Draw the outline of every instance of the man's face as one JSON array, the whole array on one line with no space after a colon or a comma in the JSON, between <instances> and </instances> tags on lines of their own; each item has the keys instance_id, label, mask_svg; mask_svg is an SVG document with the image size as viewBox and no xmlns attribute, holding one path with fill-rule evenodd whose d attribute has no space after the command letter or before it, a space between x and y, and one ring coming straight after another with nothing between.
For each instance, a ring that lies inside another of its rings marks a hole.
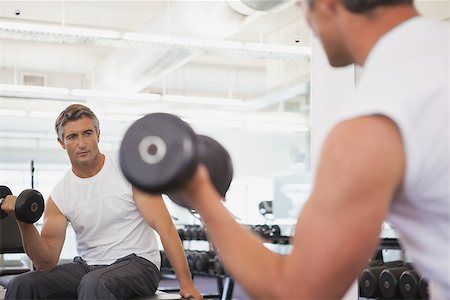
<instances>
[{"instance_id":1,"label":"man's face","mask_svg":"<svg viewBox=\"0 0 450 300\"><path fill-rule=\"evenodd\" d=\"M348 50L345 42L346 34L347 33L342 21L343 13L342 15L343 9L342 4L335 0L316 0L310 2L306 10L306 19L315 36L319 38L328 58L330 65L337 67L345 66L354 62Z\"/></svg>"},{"instance_id":2,"label":"man's face","mask_svg":"<svg viewBox=\"0 0 450 300\"><path fill-rule=\"evenodd\" d=\"M63 137L63 141L58 139L61 145L67 152L72 164L81 165L88 165L96 159L99 152L98 145L100 133L98 133L91 119L87 117L84 117L75 121L68 121L63 127L64 134Z\"/></svg>"}]
</instances>

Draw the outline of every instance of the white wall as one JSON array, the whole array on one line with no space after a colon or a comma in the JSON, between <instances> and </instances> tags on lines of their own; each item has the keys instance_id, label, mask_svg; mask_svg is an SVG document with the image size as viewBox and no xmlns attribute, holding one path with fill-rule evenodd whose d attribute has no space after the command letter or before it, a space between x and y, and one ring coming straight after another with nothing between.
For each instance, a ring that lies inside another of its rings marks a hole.
<instances>
[{"instance_id":1,"label":"white wall","mask_svg":"<svg viewBox=\"0 0 450 300\"><path fill-rule=\"evenodd\" d=\"M312 42L311 77L311 164L314 175L319 158L322 145L327 135L334 124L333 119L333 115L342 104L351 97L355 89L355 66L353 65L343 68L334 68L329 65L326 55L318 39L314 38Z\"/></svg>"},{"instance_id":2,"label":"white wall","mask_svg":"<svg viewBox=\"0 0 450 300\"><path fill-rule=\"evenodd\" d=\"M328 62L326 55L319 41L315 37L312 42L311 79L311 161L312 174L316 174L315 173L320 156L320 150L325 139L329 131L333 125L333 114L339 106L351 97L355 89L355 69L354 65L337 69L331 67ZM347 293L343 299L358 299L358 287L356 281Z\"/></svg>"}]
</instances>

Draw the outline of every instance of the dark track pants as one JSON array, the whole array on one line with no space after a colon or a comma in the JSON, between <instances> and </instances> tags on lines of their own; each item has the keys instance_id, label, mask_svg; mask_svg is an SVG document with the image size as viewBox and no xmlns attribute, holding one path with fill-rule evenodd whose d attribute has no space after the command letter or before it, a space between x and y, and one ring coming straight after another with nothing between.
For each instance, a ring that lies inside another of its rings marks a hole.
<instances>
[{"instance_id":1,"label":"dark track pants","mask_svg":"<svg viewBox=\"0 0 450 300\"><path fill-rule=\"evenodd\" d=\"M154 294L160 281L160 272L154 264L144 258L131 254L116 261L110 265L100 265L90 266L80 257L75 257L72 263L57 266L53 271L49 272L32 271L19 275L12 279L7 288L5 299L109 299L124 299L139 296L150 296Z\"/></svg>"}]
</instances>

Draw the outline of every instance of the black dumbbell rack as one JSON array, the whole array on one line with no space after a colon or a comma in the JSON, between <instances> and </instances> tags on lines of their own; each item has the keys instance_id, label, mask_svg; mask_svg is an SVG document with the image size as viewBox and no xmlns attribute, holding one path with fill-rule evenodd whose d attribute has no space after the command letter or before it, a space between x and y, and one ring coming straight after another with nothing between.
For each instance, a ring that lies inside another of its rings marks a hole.
<instances>
[{"instance_id":1,"label":"black dumbbell rack","mask_svg":"<svg viewBox=\"0 0 450 300\"><path fill-rule=\"evenodd\" d=\"M209 243L206 230L200 225L185 225L177 229L179 236L185 248L185 253L192 276L196 276L213 277L217 279L217 285L219 294L214 298L227 299L231 299L233 294L234 284L234 279L229 276L224 269L219 259L212 250L212 245ZM264 240L264 242L276 245L289 245L291 241L291 237L282 235L279 225L271 225L263 224L261 225L244 225ZM168 275L174 275L173 269L163 251L161 251L161 273ZM204 241L208 243L208 250L199 251L197 250L190 250L193 241ZM203 254L204 262L197 262ZM196 264L202 265L203 267L196 266Z\"/></svg>"},{"instance_id":2,"label":"black dumbbell rack","mask_svg":"<svg viewBox=\"0 0 450 300\"><path fill-rule=\"evenodd\" d=\"M200 271L196 270L194 265L195 263L194 259L196 254L207 253L206 251L195 251L185 250L185 254L187 258L190 270L193 277L197 276L212 277L217 279L218 294L207 295L203 295L204 298L215 298L225 300L231 300L232 298L234 286L234 280L224 272L223 274L219 274L213 271L213 267L209 267L207 271ZM168 260L163 250L161 254L162 259L161 264L161 270L162 274L174 274L174 271L170 265ZM168 291L163 289L161 290Z\"/></svg>"},{"instance_id":3,"label":"black dumbbell rack","mask_svg":"<svg viewBox=\"0 0 450 300\"><path fill-rule=\"evenodd\" d=\"M397 238L381 238L379 244L378 249L383 250L402 250L402 248L400 244L399 243Z\"/></svg>"},{"instance_id":4,"label":"black dumbbell rack","mask_svg":"<svg viewBox=\"0 0 450 300\"><path fill-rule=\"evenodd\" d=\"M189 265L190 271L193 277L197 276L210 277L216 278L217 280L218 295L203 295L204 298L214 298L226 300L232 299L234 287L234 279L229 276L222 268L220 262L212 250L211 252L212 247L207 238L206 230L200 225L185 225L177 229L180 238L185 248L186 247L191 248L191 242L196 241L203 241L209 244L208 245L209 251L196 251L185 249L185 254ZM201 271L197 270L195 264L195 260L200 259L196 256L208 254L209 252L209 260L215 260L218 262L207 262L206 265L205 270ZM161 272L164 274L175 274L168 260L163 251L161 251ZM220 264L218 272L215 271L215 264Z\"/></svg>"}]
</instances>

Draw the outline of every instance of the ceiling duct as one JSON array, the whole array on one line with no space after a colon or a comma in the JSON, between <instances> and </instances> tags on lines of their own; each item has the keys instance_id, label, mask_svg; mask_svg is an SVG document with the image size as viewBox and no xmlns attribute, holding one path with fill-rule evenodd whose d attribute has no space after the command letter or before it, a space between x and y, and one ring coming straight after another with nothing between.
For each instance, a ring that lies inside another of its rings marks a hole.
<instances>
[{"instance_id":1,"label":"ceiling duct","mask_svg":"<svg viewBox=\"0 0 450 300\"><path fill-rule=\"evenodd\" d=\"M168 1L168 6L164 14L160 15L157 20L151 20L139 33L158 34L164 33L173 36L178 36L221 40L229 37L234 34L247 22L253 18L267 12L284 6L293 0L275 0L257 1L243 0L237 1L224 0L220 1ZM181 47L174 47L168 51L156 48L144 49L117 49L111 54L95 69L91 73L88 79L87 87L102 90L111 90L133 92L141 91L155 81L167 75L187 63L199 53L194 50Z\"/></svg>"},{"instance_id":2,"label":"ceiling duct","mask_svg":"<svg viewBox=\"0 0 450 300\"><path fill-rule=\"evenodd\" d=\"M227 0L228 4L235 10L240 13L246 15L253 15L259 12L264 12L281 9L286 4L290 3L290 1L276 1L246 0L242 0L238 1L234 0Z\"/></svg>"}]
</instances>

